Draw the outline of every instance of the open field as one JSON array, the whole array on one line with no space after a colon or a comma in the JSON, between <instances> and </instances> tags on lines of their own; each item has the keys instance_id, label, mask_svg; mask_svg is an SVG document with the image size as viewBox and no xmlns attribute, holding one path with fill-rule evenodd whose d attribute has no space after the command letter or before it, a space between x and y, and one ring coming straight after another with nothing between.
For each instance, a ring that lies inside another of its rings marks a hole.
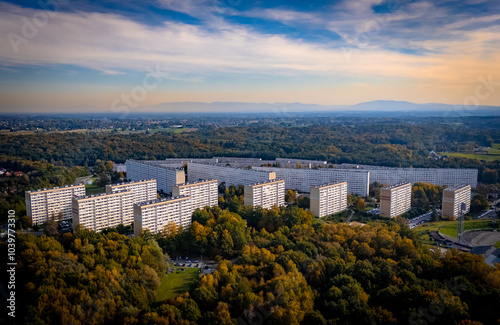
<instances>
[{"instance_id":1,"label":"open field","mask_svg":"<svg viewBox=\"0 0 500 325\"><path fill-rule=\"evenodd\" d=\"M199 130L195 128L155 128L157 129L152 129L148 130L150 136L151 135L160 132L172 133L177 134L187 132L193 132ZM118 131L118 134L138 134L142 133L142 134L146 133L146 130L128 130L124 131Z\"/></svg>"},{"instance_id":2,"label":"open field","mask_svg":"<svg viewBox=\"0 0 500 325\"><path fill-rule=\"evenodd\" d=\"M160 302L170 298L178 296L188 291L192 284L196 282L199 272L199 268L184 268L184 271L180 271L180 268L172 267L173 272L169 274L163 275L161 278L161 283L156 292L156 301Z\"/></svg>"},{"instance_id":3,"label":"open field","mask_svg":"<svg viewBox=\"0 0 500 325\"><path fill-rule=\"evenodd\" d=\"M468 154L464 153L448 152L441 152L438 154L442 155L446 155L452 157L462 157L471 159L475 159L487 161L491 161L500 160L500 144L493 144L492 148L488 150L488 154Z\"/></svg>"}]
</instances>

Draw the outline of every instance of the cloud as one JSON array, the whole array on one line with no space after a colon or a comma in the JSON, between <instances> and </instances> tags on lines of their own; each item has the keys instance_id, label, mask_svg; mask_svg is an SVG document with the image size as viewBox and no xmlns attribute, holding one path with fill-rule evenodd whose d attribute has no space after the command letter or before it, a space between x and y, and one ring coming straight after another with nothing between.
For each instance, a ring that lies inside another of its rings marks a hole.
<instances>
[{"instance_id":1,"label":"cloud","mask_svg":"<svg viewBox=\"0 0 500 325\"><path fill-rule=\"evenodd\" d=\"M43 11L0 2L0 28L5 33L0 39L0 65L9 70L29 66L76 66L100 71L103 75L126 74L131 71L146 73L146 68L160 66L170 80L193 81L202 85L211 75L240 76L241 80L250 75L255 76L319 77L305 80L327 80L344 85L371 85L370 96L383 88L386 95L389 87L414 87L436 93L451 94L473 88L480 77L485 78L500 65L500 29L498 25L487 25L496 21L496 15L444 19L449 11L426 1L412 4L386 15L375 15L371 8L381 1L364 1L351 4L341 4L329 11L321 12L300 12L287 9L254 9L240 14L278 21L291 25L319 27L336 31L345 39L333 45L294 39L290 36L260 33L252 27L229 22L215 14L214 1L166 1L162 4L167 8L200 17L198 4L210 14L202 24L192 25L167 20L153 26L134 21L125 16L109 13L83 12L58 12L28 37L23 32L33 21L33 16L40 16ZM19 44L19 52L14 50L8 37L9 33L25 38L27 42ZM384 21L376 21L381 17L389 17ZM441 28L436 28L437 21L441 21ZM355 97L358 93L354 90L351 95ZM360 35L368 37L366 42Z\"/></svg>"}]
</instances>

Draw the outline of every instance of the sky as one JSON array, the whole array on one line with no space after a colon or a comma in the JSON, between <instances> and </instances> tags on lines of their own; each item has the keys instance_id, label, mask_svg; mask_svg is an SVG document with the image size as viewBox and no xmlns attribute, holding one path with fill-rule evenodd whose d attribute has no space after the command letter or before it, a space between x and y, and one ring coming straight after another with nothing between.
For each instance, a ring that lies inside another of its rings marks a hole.
<instances>
[{"instance_id":1,"label":"sky","mask_svg":"<svg viewBox=\"0 0 500 325\"><path fill-rule=\"evenodd\" d=\"M0 1L0 112L44 111L67 112L138 110L163 103L192 102L302 103L328 105L348 105L377 100L393 100L417 103L440 103L458 105L500 105L500 0L442 0L430 1L408 0L337 0L333 1L307 0L163 0L123 1L44 0L32 1Z\"/></svg>"}]
</instances>

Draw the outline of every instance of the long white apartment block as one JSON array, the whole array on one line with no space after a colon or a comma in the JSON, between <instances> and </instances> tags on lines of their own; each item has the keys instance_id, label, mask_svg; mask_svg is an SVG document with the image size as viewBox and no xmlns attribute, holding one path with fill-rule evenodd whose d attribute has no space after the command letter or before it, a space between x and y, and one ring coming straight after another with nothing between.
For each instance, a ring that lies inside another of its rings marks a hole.
<instances>
[{"instance_id":1,"label":"long white apartment block","mask_svg":"<svg viewBox=\"0 0 500 325\"><path fill-rule=\"evenodd\" d=\"M210 180L205 180L197 182L191 183L187 183L179 185L173 186L172 193L172 197L187 196L191 197L191 203L192 211L197 209L201 209L207 206L211 206L210 207L218 205L218 181L214 179Z\"/></svg>"},{"instance_id":2,"label":"long white apartment block","mask_svg":"<svg viewBox=\"0 0 500 325\"><path fill-rule=\"evenodd\" d=\"M188 181L191 183L206 179L217 179L219 184L224 182L227 188L231 185L245 185L272 180L276 179L276 175L274 172L250 170L248 169L228 167L215 165L192 163L188 163Z\"/></svg>"},{"instance_id":3,"label":"long white apartment block","mask_svg":"<svg viewBox=\"0 0 500 325\"><path fill-rule=\"evenodd\" d=\"M444 189L443 193L442 206L442 217L452 220L456 219L459 215L461 208L463 202L465 206L464 214L470 212L471 194L471 186L463 184L464 185L460 185Z\"/></svg>"},{"instance_id":4,"label":"long white apartment block","mask_svg":"<svg viewBox=\"0 0 500 325\"><path fill-rule=\"evenodd\" d=\"M285 180L273 180L265 182L245 185L244 190L244 204L248 206L259 207L266 209L268 209L274 206L284 206L285 188Z\"/></svg>"},{"instance_id":5,"label":"long white apartment block","mask_svg":"<svg viewBox=\"0 0 500 325\"><path fill-rule=\"evenodd\" d=\"M189 196L181 196L164 199L158 199L137 204L134 205L134 235L137 236L141 234L146 229L155 234L163 230L170 222L187 229L191 223L192 212L191 199Z\"/></svg>"},{"instance_id":6,"label":"long white apartment block","mask_svg":"<svg viewBox=\"0 0 500 325\"><path fill-rule=\"evenodd\" d=\"M85 196L85 185L70 185L61 187L47 188L25 192L25 198L27 215L31 220L33 225L39 225L49 220L53 216L57 219L61 213L62 215L62 219L72 219L72 198L75 196Z\"/></svg>"},{"instance_id":7,"label":"long white apartment block","mask_svg":"<svg viewBox=\"0 0 500 325\"><path fill-rule=\"evenodd\" d=\"M455 186L465 184L471 185L471 187L477 187L478 169L461 169L439 168L403 168L363 165L345 164L337 165L338 169L354 170L352 169L370 171L370 181L382 184L394 185L403 182L415 183L418 182L429 183L441 186Z\"/></svg>"},{"instance_id":8,"label":"long white apartment block","mask_svg":"<svg viewBox=\"0 0 500 325\"><path fill-rule=\"evenodd\" d=\"M157 183L157 190L167 193L172 193L172 186L179 184L183 184L185 181L185 173L183 168L175 168L171 166L163 166L159 163L147 161L126 160L127 172L127 178L134 182L146 179L156 179Z\"/></svg>"},{"instance_id":9,"label":"long white apartment block","mask_svg":"<svg viewBox=\"0 0 500 325\"><path fill-rule=\"evenodd\" d=\"M72 202L73 224L74 229L79 224L96 232L98 232L105 228L111 227L115 227L121 224L127 226L133 222L133 191L122 191L109 194L105 193L87 196L74 197Z\"/></svg>"},{"instance_id":10,"label":"long white apartment block","mask_svg":"<svg viewBox=\"0 0 500 325\"><path fill-rule=\"evenodd\" d=\"M347 209L347 182L337 182L335 183L325 184L318 186L310 187L310 210L315 216L319 218L336 213L340 212Z\"/></svg>"},{"instance_id":11,"label":"long white apartment block","mask_svg":"<svg viewBox=\"0 0 500 325\"><path fill-rule=\"evenodd\" d=\"M364 197L368 195L370 180L370 173L367 171L363 171L339 169L330 168L310 169L282 168L268 167L253 167L252 170L275 172L278 179L285 179L286 189L298 190L300 192L308 193L312 187L327 183L340 182L347 182L347 190L349 194L359 195Z\"/></svg>"},{"instance_id":12,"label":"long white apartment block","mask_svg":"<svg viewBox=\"0 0 500 325\"><path fill-rule=\"evenodd\" d=\"M411 208L411 193L412 183L400 183L387 187L381 188L380 193L380 216L393 218L402 214L410 210Z\"/></svg>"},{"instance_id":13,"label":"long white apartment block","mask_svg":"<svg viewBox=\"0 0 500 325\"><path fill-rule=\"evenodd\" d=\"M129 190L133 192L133 202L138 203L146 201L153 200L157 198L157 184L155 179L151 179L147 180L141 180L134 182L135 181L106 185L106 193L110 194L126 190Z\"/></svg>"}]
</instances>

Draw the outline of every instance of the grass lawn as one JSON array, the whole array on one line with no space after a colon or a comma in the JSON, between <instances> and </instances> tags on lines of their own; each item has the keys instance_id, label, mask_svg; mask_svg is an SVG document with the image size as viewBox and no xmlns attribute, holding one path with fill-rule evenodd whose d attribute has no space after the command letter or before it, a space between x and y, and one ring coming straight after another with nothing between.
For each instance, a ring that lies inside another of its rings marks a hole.
<instances>
[{"instance_id":1,"label":"grass lawn","mask_svg":"<svg viewBox=\"0 0 500 325\"><path fill-rule=\"evenodd\" d=\"M97 179L97 177L93 177L95 178L92 178L92 184L90 185L85 185L86 193L86 195L90 195L102 193L105 193L105 187L97 187L97 185L95 183Z\"/></svg>"},{"instance_id":2,"label":"grass lawn","mask_svg":"<svg viewBox=\"0 0 500 325\"><path fill-rule=\"evenodd\" d=\"M464 222L464 231L468 230L477 229L493 229L490 224L491 224L491 220L469 220ZM445 225L439 228L439 232L449 236L455 237L456 239L457 235L457 221L452 221Z\"/></svg>"},{"instance_id":3,"label":"grass lawn","mask_svg":"<svg viewBox=\"0 0 500 325\"><path fill-rule=\"evenodd\" d=\"M495 247L500 249L500 241L499 241L494 245Z\"/></svg>"},{"instance_id":4,"label":"grass lawn","mask_svg":"<svg viewBox=\"0 0 500 325\"><path fill-rule=\"evenodd\" d=\"M474 154L458 153L452 152L444 153L442 152L438 154L442 155L447 155L451 157L462 157L472 159L477 159L481 160L490 161L500 160L500 144L493 144L491 149L488 150L488 154Z\"/></svg>"},{"instance_id":5,"label":"grass lawn","mask_svg":"<svg viewBox=\"0 0 500 325\"><path fill-rule=\"evenodd\" d=\"M171 269L175 271L172 273L163 275L161 279L161 283L156 292L156 301L159 302L178 296L186 292L190 289L191 285L197 281L199 273L199 268L184 268L184 271L180 271L180 268L175 267Z\"/></svg>"},{"instance_id":6,"label":"grass lawn","mask_svg":"<svg viewBox=\"0 0 500 325\"><path fill-rule=\"evenodd\" d=\"M435 221L437 222L424 223L424 224L413 229L421 239L424 244L429 244L433 243L430 238L428 232L433 231L438 231L443 234L457 238L457 221ZM464 223L464 230L481 229L492 229L491 225L490 227L491 220L466 220Z\"/></svg>"}]
</instances>

